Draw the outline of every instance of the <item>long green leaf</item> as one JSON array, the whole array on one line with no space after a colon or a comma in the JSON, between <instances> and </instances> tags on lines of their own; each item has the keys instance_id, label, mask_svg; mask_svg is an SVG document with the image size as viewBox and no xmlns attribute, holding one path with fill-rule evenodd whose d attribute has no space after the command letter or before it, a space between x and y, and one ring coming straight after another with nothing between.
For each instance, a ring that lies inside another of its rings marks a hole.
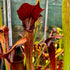
<instances>
[{"instance_id":1,"label":"long green leaf","mask_svg":"<svg viewBox=\"0 0 70 70\"><path fill-rule=\"evenodd\" d=\"M1 4L0 6L0 28L2 25L2 15L1 8Z\"/></svg>"},{"instance_id":2,"label":"long green leaf","mask_svg":"<svg viewBox=\"0 0 70 70\"><path fill-rule=\"evenodd\" d=\"M63 0L62 11L62 20L63 32L64 38L63 36L64 40L63 39L64 42L64 65L63 70L70 70L70 0Z\"/></svg>"}]
</instances>

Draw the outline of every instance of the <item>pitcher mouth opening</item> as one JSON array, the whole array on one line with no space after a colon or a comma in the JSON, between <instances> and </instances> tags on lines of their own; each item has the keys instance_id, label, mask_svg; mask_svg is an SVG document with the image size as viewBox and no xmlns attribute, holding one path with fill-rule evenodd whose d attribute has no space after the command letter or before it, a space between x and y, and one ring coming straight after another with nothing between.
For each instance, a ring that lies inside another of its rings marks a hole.
<instances>
[{"instance_id":1,"label":"pitcher mouth opening","mask_svg":"<svg viewBox=\"0 0 70 70\"><path fill-rule=\"evenodd\" d=\"M16 64L23 62L23 60L24 58L18 55L14 55L12 63L10 60L11 65L12 64L18 63Z\"/></svg>"},{"instance_id":2,"label":"pitcher mouth opening","mask_svg":"<svg viewBox=\"0 0 70 70\"><path fill-rule=\"evenodd\" d=\"M16 62L15 60L15 62L11 62L11 64L16 64L23 63L23 59L21 60Z\"/></svg>"}]
</instances>

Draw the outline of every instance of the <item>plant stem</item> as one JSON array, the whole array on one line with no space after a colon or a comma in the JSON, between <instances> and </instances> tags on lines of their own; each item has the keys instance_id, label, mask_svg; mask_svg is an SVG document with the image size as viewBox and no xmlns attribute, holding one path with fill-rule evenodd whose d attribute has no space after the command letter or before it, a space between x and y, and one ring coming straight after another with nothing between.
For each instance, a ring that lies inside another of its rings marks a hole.
<instances>
[{"instance_id":1,"label":"plant stem","mask_svg":"<svg viewBox=\"0 0 70 70\"><path fill-rule=\"evenodd\" d=\"M32 61L33 48L33 31L31 32L24 30L24 36L26 36L27 40L28 41L24 44L25 48L26 61L27 70L33 70L32 67L33 66Z\"/></svg>"}]
</instances>

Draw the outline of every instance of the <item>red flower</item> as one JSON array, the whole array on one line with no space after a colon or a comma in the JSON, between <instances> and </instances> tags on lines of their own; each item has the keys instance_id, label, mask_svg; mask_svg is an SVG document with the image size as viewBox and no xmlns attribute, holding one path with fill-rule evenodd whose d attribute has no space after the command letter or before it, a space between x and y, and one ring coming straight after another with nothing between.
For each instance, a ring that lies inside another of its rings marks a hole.
<instances>
[{"instance_id":1,"label":"red flower","mask_svg":"<svg viewBox=\"0 0 70 70\"><path fill-rule=\"evenodd\" d=\"M40 13L44 10L40 8L39 2L35 5L31 5L27 3L22 4L21 6L17 11L19 17L22 21L24 29L29 30L33 30L34 29L34 25L35 21L39 18L37 17L40 17Z\"/></svg>"}]
</instances>

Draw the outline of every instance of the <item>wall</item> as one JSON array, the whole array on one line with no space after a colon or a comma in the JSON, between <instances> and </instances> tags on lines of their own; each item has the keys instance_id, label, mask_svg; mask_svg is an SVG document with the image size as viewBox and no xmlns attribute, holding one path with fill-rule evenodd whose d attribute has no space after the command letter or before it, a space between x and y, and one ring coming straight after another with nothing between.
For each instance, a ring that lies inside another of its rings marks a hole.
<instances>
[{"instance_id":1,"label":"wall","mask_svg":"<svg viewBox=\"0 0 70 70\"><path fill-rule=\"evenodd\" d=\"M49 0L49 4L48 13L48 25L52 27L62 27L62 0Z\"/></svg>"}]
</instances>

